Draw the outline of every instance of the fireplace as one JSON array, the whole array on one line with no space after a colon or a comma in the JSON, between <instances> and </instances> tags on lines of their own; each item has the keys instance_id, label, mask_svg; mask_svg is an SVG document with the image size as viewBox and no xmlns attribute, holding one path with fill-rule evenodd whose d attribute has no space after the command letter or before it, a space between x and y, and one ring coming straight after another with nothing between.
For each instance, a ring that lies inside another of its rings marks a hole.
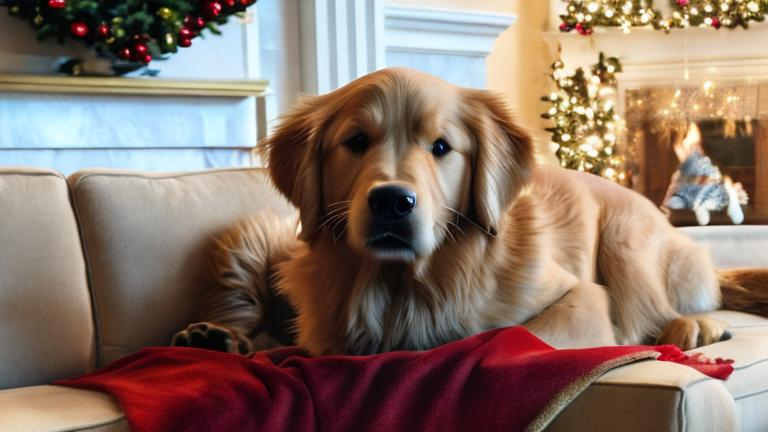
<instances>
[{"instance_id":1,"label":"fireplace","mask_svg":"<svg viewBox=\"0 0 768 432\"><path fill-rule=\"evenodd\" d=\"M767 224L768 218L768 82L741 84L725 84L706 81L702 85L679 87L670 85L627 89L624 94L627 144L627 152L634 165L635 178L632 187L668 212L672 224L680 226L707 223L711 225L735 223L725 207L705 217L691 209L665 208L674 186L673 177L679 181L681 164L691 153L691 144L697 148L697 157L712 165L711 169L722 183L723 195L729 190L733 201L737 193L744 199L749 198L747 204L742 206L744 224ZM709 176L700 175L687 178L691 188L714 182L711 172ZM728 189L726 183L737 186L738 190Z\"/></svg>"}]
</instances>

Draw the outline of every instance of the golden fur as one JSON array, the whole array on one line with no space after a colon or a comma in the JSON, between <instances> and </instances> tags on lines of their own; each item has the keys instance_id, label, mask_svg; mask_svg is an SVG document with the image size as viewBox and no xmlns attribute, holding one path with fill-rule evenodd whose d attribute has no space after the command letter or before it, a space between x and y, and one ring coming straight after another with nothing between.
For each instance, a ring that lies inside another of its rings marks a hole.
<instances>
[{"instance_id":1,"label":"golden fur","mask_svg":"<svg viewBox=\"0 0 768 432\"><path fill-rule=\"evenodd\" d=\"M218 287L208 298L202 319L223 325L243 336L258 332L262 315L259 309L271 285L288 297L297 311L298 343L314 354L346 353L355 354L425 349L492 328L523 324L544 340L560 348L643 343L661 334L659 342L690 348L720 340L725 330L721 323L685 316L715 309L722 303L718 277L705 250L672 228L659 210L642 196L593 175L536 165L530 137L514 123L501 99L488 92L456 87L430 76L406 69L386 69L364 77L330 94L309 99L284 118L275 132L262 146L275 186L300 209L301 232L297 240L290 226L268 214L258 215L236 228L220 244L216 269ZM408 251L383 251L370 248L371 212L366 201L372 188L389 184L409 187L418 197L418 204L405 221L412 233ZM438 159L429 150L438 138L450 143L451 151ZM367 140L364 152L353 152L345 143L362 135Z\"/></svg>"}]
</instances>

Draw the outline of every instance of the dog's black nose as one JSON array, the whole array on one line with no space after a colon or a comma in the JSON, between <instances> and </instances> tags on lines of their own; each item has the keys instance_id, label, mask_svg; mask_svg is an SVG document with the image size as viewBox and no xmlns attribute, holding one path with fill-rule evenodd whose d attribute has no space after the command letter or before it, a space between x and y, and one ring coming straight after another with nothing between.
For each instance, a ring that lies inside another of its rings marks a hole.
<instances>
[{"instance_id":1,"label":"dog's black nose","mask_svg":"<svg viewBox=\"0 0 768 432\"><path fill-rule=\"evenodd\" d=\"M385 185L377 187L370 191L368 199L369 207L375 215L385 219L392 220L400 219L410 214L416 205L416 193L402 186Z\"/></svg>"}]
</instances>

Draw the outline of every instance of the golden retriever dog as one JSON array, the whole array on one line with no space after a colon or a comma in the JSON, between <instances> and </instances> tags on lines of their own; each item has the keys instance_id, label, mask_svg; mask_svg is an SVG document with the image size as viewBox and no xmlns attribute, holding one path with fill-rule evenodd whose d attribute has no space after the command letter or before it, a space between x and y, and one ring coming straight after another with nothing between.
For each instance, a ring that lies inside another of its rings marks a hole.
<instances>
[{"instance_id":1,"label":"golden retriever dog","mask_svg":"<svg viewBox=\"0 0 768 432\"><path fill-rule=\"evenodd\" d=\"M531 139L513 120L500 97L486 91L460 88L423 73L400 68L381 70L361 78L332 93L308 99L284 118L272 136L261 145L274 185L299 209L301 225L298 239L294 225L266 212L244 222L220 239L214 262L216 284L205 300L201 321L176 335L173 343L245 352L261 344L253 338L263 331L271 299L284 295L297 313L294 323L298 343L312 354L368 354L396 350L423 350L493 328L522 324L548 343L561 348L656 342L688 349L721 340L727 333L723 323L694 315L721 307L720 281L706 250L672 228L658 208L638 194L594 175L535 164ZM731 289L750 305L737 282Z\"/></svg>"}]
</instances>

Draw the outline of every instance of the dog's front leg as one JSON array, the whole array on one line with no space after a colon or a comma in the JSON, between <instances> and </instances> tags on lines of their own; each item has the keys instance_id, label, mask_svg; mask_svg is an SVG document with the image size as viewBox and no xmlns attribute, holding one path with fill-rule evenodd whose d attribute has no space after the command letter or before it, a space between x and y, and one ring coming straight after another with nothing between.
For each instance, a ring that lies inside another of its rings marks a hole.
<instances>
[{"instance_id":1,"label":"dog's front leg","mask_svg":"<svg viewBox=\"0 0 768 432\"><path fill-rule=\"evenodd\" d=\"M608 297L604 287L591 282L583 281L573 287L562 297L539 314L524 324L530 331L547 343L559 349L615 345L616 342L610 317Z\"/></svg>"},{"instance_id":2,"label":"dog's front leg","mask_svg":"<svg viewBox=\"0 0 768 432\"><path fill-rule=\"evenodd\" d=\"M212 276L211 287L203 298L197 321L175 335L171 344L178 346L185 346L237 353L244 353L290 343L285 321L293 319L291 307L276 293L275 266L289 257L297 242L291 222L281 218L271 212L264 212L244 221L220 237L213 252L211 264Z\"/></svg>"}]
</instances>

